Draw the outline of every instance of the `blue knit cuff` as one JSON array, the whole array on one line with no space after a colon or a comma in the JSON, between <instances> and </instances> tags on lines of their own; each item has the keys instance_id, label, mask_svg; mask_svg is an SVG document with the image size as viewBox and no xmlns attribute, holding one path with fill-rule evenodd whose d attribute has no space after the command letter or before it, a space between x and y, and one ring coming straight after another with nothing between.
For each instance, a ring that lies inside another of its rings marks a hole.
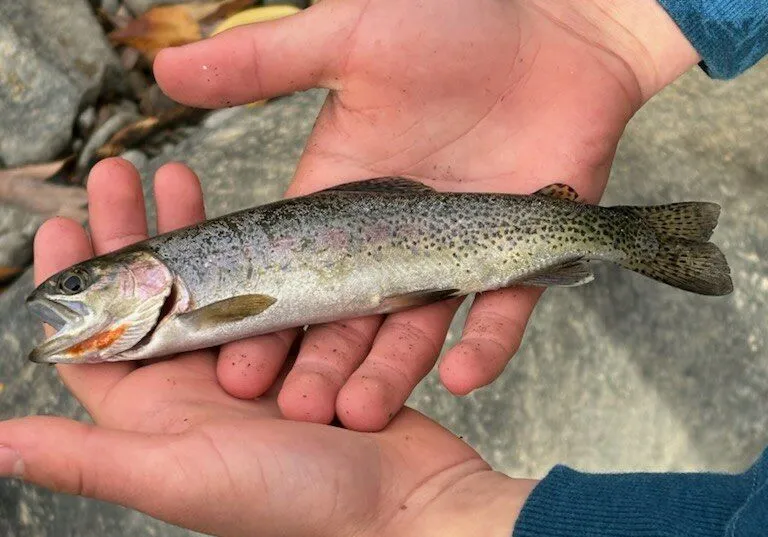
<instances>
[{"instance_id":1,"label":"blue knit cuff","mask_svg":"<svg viewBox=\"0 0 768 537\"><path fill-rule=\"evenodd\" d=\"M720 79L728 79L733 78L747 70L768 53L768 0L658 0L703 59L701 66L710 77Z\"/></svg>"},{"instance_id":2,"label":"blue knit cuff","mask_svg":"<svg viewBox=\"0 0 768 537\"><path fill-rule=\"evenodd\" d=\"M656 537L765 537L768 533L768 458L765 454L754 466L742 474L686 473L665 473L590 474L578 472L563 466L555 466L534 490L526 502L514 528L513 537L622 537L633 536Z\"/></svg>"}]
</instances>

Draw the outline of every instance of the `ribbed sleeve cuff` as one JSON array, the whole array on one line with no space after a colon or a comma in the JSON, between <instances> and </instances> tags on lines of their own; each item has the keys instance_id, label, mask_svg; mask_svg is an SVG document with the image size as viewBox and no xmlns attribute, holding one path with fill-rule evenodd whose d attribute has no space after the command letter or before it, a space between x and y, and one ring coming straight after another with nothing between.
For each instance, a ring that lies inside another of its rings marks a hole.
<instances>
[{"instance_id":1,"label":"ribbed sleeve cuff","mask_svg":"<svg viewBox=\"0 0 768 537\"><path fill-rule=\"evenodd\" d=\"M659 2L680 28L683 33L702 58L701 66L710 77L730 80L748 69L768 53L768 0L659 0Z\"/></svg>"},{"instance_id":2,"label":"ribbed sleeve cuff","mask_svg":"<svg viewBox=\"0 0 768 537\"><path fill-rule=\"evenodd\" d=\"M735 475L703 473L670 473L586 474L561 466L555 466L534 490L524 506L514 528L513 537L747 537L768 535L768 486L765 486L767 461L762 459L747 472Z\"/></svg>"}]
</instances>

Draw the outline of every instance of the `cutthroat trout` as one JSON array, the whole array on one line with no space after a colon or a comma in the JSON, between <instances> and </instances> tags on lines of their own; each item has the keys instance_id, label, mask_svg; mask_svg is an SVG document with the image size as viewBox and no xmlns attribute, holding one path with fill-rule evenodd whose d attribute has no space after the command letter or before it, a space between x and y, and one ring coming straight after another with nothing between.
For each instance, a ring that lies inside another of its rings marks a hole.
<instances>
[{"instance_id":1,"label":"cutthroat trout","mask_svg":"<svg viewBox=\"0 0 768 537\"><path fill-rule=\"evenodd\" d=\"M715 203L693 202L647 207L603 207L581 203L570 187L554 184L530 195L440 192L408 179L388 177L350 183L316 193L248 209L156 237L70 267L42 283L27 299L30 310L59 331L32 351L32 361L78 363L145 359L217 345L244 337L352 317L393 312L440 300L519 284L538 286L570 286L588 283L594 278L587 261L608 261L681 289L705 295L724 295L733 291L728 265L721 251L709 241L721 210Z\"/></svg>"}]
</instances>

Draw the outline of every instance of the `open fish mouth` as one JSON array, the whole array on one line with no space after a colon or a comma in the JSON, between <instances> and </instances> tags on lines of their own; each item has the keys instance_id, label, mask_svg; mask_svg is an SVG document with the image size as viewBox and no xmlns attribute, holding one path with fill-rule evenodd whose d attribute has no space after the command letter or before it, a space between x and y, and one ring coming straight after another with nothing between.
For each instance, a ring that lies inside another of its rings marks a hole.
<instances>
[{"instance_id":1,"label":"open fish mouth","mask_svg":"<svg viewBox=\"0 0 768 537\"><path fill-rule=\"evenodd\" d=\"M31 361L39 363L48 363L72 361L63 357L67 349L78 342L91 336L99 330L100 326L88 326L84 312L74 310L84 308L81 304L66 305L50 299L32 295L27 300L27 306L32 313L54 328L57 332L34 348L28 356Z\"/></svg>"}]
</instances>

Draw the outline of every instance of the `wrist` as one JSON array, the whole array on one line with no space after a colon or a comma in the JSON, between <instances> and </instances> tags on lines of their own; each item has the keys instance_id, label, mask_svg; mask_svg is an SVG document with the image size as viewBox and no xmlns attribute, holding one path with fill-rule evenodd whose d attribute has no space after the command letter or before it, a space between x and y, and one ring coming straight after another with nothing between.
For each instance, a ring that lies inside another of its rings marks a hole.
<instances>
[{"instance_id":1,"label":"wrist","mask_svg":"<svg viewBox=\"0 0 768 537\"><path fill-rule=\"evenodd\" d=\"M430 491L421 490L417 496L409 498L409 505L413 500L423 504L409 507L399 513L387 534L400 537L428 537L434 535L445 537L510 537L517 519L525 502L538 482L533 480L513 479L503 474L489 470L483 470L452 481L450 485L444 487L439 483L433 483L434 489Z\"/></svg>"},{"instance_id":2,"label":"wrist","mask_svg":"<svg viewBox=\"0 0 768 537\"><path fill-rule=\"evenodd\" d=\"M529 0L530 4L583 39L615 57L635 78L642 103L648 100L700 61L701 57L677 25L657 0L600 0L565 2L557 0Z\"/></svg>"}]
</instances>

